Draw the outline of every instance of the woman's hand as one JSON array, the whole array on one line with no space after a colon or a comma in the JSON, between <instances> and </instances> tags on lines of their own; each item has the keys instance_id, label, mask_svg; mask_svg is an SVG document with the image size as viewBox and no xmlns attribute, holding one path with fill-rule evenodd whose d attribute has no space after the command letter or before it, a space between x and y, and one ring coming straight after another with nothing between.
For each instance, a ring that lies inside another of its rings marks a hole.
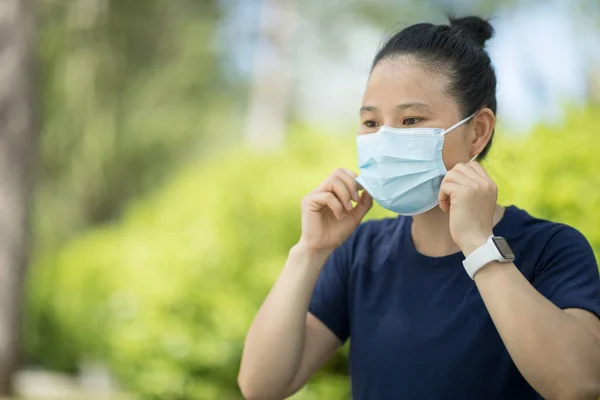
<instances>
[{"instance_id":1,"label":"woman's hand","mask_svg":"<svg viewBox=\"0 0 600 400\"><path fill-rule=\"evenodd\" d=\"M352 233L360 223L373 204L371 196L364 190L359 198L358 191L361 189L355 179L357 175L350 170L338 168L316 189L302 199L302 234L299 244L311 251L326 252L331 252L342 244ZM354 207L352 204L352 200L358 203Z\"/></svg>"},{"instance_id":2,"label":"woman's hand","mask_svg":"<svg viewBox=\"0 0 600 400\"><path fill-rule=\"evenodd\" d=\"M447 173L441 185L439 196L440 209L450 213L450 232L454 241L460 248L466 256L486 242L488 237L492 234L493 220L498 195L497 186L477 161L472 161L467 164L458 164Z\"/></svg>"}]
</instances>

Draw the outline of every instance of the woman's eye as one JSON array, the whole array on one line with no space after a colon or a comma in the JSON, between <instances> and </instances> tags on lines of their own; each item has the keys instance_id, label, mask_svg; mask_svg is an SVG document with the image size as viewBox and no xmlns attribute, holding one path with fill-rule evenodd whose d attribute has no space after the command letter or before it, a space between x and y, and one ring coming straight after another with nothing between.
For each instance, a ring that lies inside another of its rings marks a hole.
<instances>
[{"instance_id":1,"label":"woman's eye","mask_svg":"<svg viewBox=\"0 0 600 400\"><path fill-rule=\"evenodd\" d=\"M403 119L403 125L414 125L418 123L422 119L415 117L407 117Z\"/></svg>"},{"instance_id":2,"label":"woman's eye","mask_svg":"<svg viewBox=\"0 0 600 400\"><path fill-rule=\"evenodd\" d=\"M369 128L376 128L380 125L377 122L372 120L369 120L364 122L364 125Z\"/></svg>"}]
</instances>

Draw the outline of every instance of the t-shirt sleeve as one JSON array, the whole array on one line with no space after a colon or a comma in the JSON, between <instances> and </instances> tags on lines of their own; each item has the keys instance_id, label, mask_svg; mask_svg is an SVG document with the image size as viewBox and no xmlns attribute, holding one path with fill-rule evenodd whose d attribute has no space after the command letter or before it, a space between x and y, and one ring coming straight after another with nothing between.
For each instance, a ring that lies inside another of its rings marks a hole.
<instances>
[{"instance_id":1,"label":"t-shirt sleeve","mask_svg":"<svg viewBox=\"0 0 600 400\"><path fill-rule=\"evenodd\" d=\"M330 256L326 262L319 276L313 292L309 306L309 312L311 313L324 324L339 338L342 343L346 341L349 336L348 293L348 283L350 255L350 250L349 239L344 244L336 249Z\"/></svg>"},{"instance_id":2,"label":"t-shirt sleeve","mask_svg":"<svg viewBox=\"0 0 600 400\"><path fill-rule=\"evenodd\" d=\"M561 309L572 308L584 309L595 314L600 318L600 278L597 263L591 246L582 234L575 229L564 225L559 225L557 229L548 242L537 266L533 284L538 291Z\"/></svg>"}]
</instances>

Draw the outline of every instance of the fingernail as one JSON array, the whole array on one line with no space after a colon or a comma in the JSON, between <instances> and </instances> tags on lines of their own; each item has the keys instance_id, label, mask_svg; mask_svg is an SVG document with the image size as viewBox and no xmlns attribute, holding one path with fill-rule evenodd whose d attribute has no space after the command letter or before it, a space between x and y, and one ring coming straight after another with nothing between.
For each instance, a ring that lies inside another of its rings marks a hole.
<instances>
[{"instance_id":1,"label":"fingernail","mask_svg":"<svg viewBox=\"0 0 600 400\"><path fill-rule=\"evenodd\" d=\"M351 201L348 201L347 206L348 206L348 210L352 210L353 206Z\"/></svg>"}]
</instances>

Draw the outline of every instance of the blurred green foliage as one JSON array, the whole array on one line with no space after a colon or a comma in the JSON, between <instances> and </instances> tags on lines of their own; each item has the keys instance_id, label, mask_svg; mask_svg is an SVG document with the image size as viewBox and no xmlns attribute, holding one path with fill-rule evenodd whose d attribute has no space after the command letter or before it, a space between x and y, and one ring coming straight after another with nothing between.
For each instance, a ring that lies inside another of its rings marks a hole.
<instances>
[{"instance_id":1,"label":"blurred green foliage","mask_svg":"<svg viewBox=\"0 0 600 400\"><path fill-rule=\"evenodd\" d=\"M600 125L600 108L596 106L581 110L571 109L566 113L570 116L559 126L540 125L528 135L518 138L500 134L485 164L489 173L499 186L500 202L504 204L514 204L535 216L574 226L584 234L594 249L597 257L600 253L600 211L597 207L600 203L600 174L598 174L598 157L600 153L600 137L597 133Z\"/></svg>"},{"instance_id":2,"label":"blurred green foliage","mask_svg":"<svg viewBox=\"0 0 600 400\"><path fill-rule=\"evenodd\" d=\"M243 123L243 88L224 78L217 29L226 2L215 0L146 0L142 8L137 0L43 1L36 1L41 28L39 45L43 118L39 183L35 197L33 265L30 272L26 316L27 362L51 369L74 371L85 361L104 361L128 390L144 399L240 399L236 378L244 336L255 313L279 273L288 251L300 235L299 200L337 166L355 166L354 138L344 139L296 128L284 150L269 154L254 154L240 147L222 154L214 151L220 143L240 142L239 126ZM600 150L600 140L593 132L600 122L597 109L574 114L561 129L538 128L531 137L520 140L500 137L486 166L499 185L502 203L514 203L538 216L568 223L582 230L598 253L600 246L600 213L597 209L600 181L594 162ZM347 346L297 395L297 399L348 399ZM326 37L343 37L349 19L339 17L339 7L313 2L304 9ZM378 26L394 23L398 15L388 7L405 8L402 4L380 3L365 10L363 2L352 1L347 14ZM431 9L424 4L403 15L407 20L418 19ZM379 218L392 215L376 206L367 218Z\"/></svg>"},{"instance_id":3,"label":"blurred green foliage","mask_svg":"<svg viewBox=\"0 0 600 400\"><path fill-rule=\"evenodd\" d=\"M37 1L41 31L39 44L43 122L41 141L40 173L34 207L35 243L37 248L50 249L87 226L117 219L127 202L153 189L186 159L203 157L217 141L228 139L233 120L220 118L225 110L235 113L234 101L219 71L217 42L214 33L221 13L216 0L145 1L142 8L137 0L66 0L62 1ZM219 135L211 134L219 127Z\"/></svg>"},{"instance_id":4,"label":"blurred green foliage","mask_svg":"<svg viewBox=\"0 0 600 400\"><path fill-rule=\"evenodd\" d=\"M310 134L299 130L291 136L285 149L272 154L255 154L239 149L191 164L151 194L132 202L119 221L94 228L70 240L58 249L39 256L31 272L28 309L28 349L42 365L71 370L84 360L102 360L108 364L127 389L146 399L240 399L236 379L244 337L254 315L280 271L290 247L298 240L300 233L300 199L335 167L355 165L354 139ZM539 127L525 139L498 137L486 163L487 169L499 185L502 204L515 204L538 216L570 224L581 230L591 242L597 254L600 249L600 176L597 172L597 158L600 153L600 138L596 133L600 118L598 109L574 113L562 128ZM295 397L299 399L340 399L349 397L346 353L342 351ZM376 206L367 217L379 218L391 215Z\"/></svg>"}]
</instances>

